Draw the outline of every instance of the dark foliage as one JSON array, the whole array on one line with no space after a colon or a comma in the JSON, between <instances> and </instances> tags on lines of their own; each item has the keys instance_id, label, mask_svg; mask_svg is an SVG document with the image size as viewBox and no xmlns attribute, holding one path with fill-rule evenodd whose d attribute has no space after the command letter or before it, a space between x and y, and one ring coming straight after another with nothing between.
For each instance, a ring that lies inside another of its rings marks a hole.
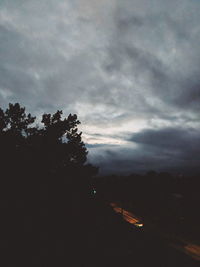
<instances>
[{"instance_id":1,"label":"dark foliage","mask_svg":"<svg viewBox=\"0 0 200 267\"><path fill-rule=\"evenodd\" d=\"M77 229L75 225L85 208L89 204L90 190L90 180L97 172L97 168L89 164L86 164L87 156L87 151L77 127L80 123L75 115L70 115L66 118L62 119L62 111L58 111L54 114L43 114L40 126L36 126L36 117L26 113L25 109L17 103L15 104L10 104L6 111L0 110L0 169L1 173L0 188L1 219L3 232L1 232L1 244L7 253L7 257L8 266L61 266L58 261L63 261L65 257L68 245L73 246L71 242L78 233Z\"/></svg>"}]
</instances>

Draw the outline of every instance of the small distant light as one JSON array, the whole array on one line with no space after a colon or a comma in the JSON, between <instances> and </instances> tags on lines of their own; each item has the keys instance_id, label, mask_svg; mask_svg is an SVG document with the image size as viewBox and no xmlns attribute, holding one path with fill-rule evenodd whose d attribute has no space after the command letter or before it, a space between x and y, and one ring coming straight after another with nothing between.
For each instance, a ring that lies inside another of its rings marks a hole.
<instances>
[{"instance_id":1,"label":"small distant light","mask_svg":"<svg viewBox=\"0 0 200 267\"><path fill-rule=\"evenodd\" d=\"M139 228L143 227L143 224L141 223L136 223L135 226L137 227L141 227Z\"/></svg>"},{"instance_id":2,"label":"small distant light","mask_svg":"<svg viewBox=\"0 0 200 267\"><path fill-rule=\"evenodd\" d=\"M96 190L93 190L93 193L96 194Z\"/></svg>"}]
</instances>

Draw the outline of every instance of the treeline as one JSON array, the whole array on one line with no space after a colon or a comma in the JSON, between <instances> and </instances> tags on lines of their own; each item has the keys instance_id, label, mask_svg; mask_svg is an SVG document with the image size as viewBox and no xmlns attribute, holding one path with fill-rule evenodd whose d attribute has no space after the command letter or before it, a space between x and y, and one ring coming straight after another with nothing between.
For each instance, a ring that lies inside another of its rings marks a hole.
<instances>
[{"instance_id":1,"label":"treeline","mask_svg":"<svg viewBox=\"0 0 200 267\"><path fill-rule=\"evenodd\" d=\"M94 179L94 186L97 192L97 197L101 198L108 202L115 202L127 209L140 216L145 220L146 219L156 223L172 231L185 233L200 238L198 229L200 221L200 215L199 211L200 197L199 191L200 185L200 181L199 176L194 176L190 177L181 175L172 175L168 173L157 173L152 171L144 175L133 174L129 176L116 176L114 175L110 176L98 177Z\"/></svg>"},{"instance_id":2,"label":"treeline","mask_svg":"<svg viewBox=\"0 0 200 267\"><path fill-rule=\"evenodd\" d=\"M79 121L76 115L70 115L66 118L62 118L62 111L58 111L53 114L43 114L41 121L30 114L27 114L25 108L17 104L10 104L6 110L0 109L0 191L1 225L1 246L7 251L10 262L10 266L17 266L21 260L20 266L49 266L59 266L58 259L65 257L67 248L63 244L67 239L69 246L70 240L74 240L77 233L76 222L79 222L80 218L86 211L89 200L91 188L90 183L91 178L97 173L97 168L87 163L87 150L82 140L81 134L78 130ZM57 263L53 263L53 257ZM12 255L10 259L9 254Z\"/></svg>"}]
</instances>

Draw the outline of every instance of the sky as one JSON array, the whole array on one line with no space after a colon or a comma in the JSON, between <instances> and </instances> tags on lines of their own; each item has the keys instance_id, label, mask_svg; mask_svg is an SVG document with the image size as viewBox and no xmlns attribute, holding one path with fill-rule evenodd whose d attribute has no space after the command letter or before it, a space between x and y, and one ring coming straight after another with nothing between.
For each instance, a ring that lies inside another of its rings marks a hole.
<instances>
[{"instance_id":1,"label":"sky","mask_svg":"<svg viewBox=\"0 0 200 267\"><path fill-rule=\"evenodd\" d=\"M0 0L0 107L6 108L8 104L18 102L34 115L39 116L45 112L52 113L58 110L62 110L66 116L70 113L76 113L82 124L80 129L83 133L83 139L89 151L88 160L92 163L100 167L100 173L119 173L127 174L135 172L145 172L149 170L166 171L182 173L187 172L198 172L200 163L200 0L194 0L100 0Z\"/></svg>"}]
</instances>

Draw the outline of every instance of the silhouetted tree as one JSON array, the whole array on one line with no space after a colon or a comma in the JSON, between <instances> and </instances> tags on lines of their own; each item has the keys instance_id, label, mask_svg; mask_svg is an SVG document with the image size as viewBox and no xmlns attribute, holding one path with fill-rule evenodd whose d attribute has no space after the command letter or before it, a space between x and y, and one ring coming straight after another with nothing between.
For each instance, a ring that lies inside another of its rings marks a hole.
<instances>
[{"instance_id":1,"label":"silhouetted tree","mask_svg":"<svg viewBox=\"0 0 200 267\"><path fill-rule=\"evenodd\" d=\"M58 111L53 114L43 114L40 126L36 125L36 117L26 113L26 109L17 103L9 105L5 112L0 108L0 157L1 169L0 196L2 203L6 203L6 207L3 211L2 215L4 220L5 237L14 246L19 247L26 252L24 258L27 258L26 266L30 266L28 262L32 252L37 254L37 246L43 245L53 255L57 240L64 240L69 239L69 231L74 233L74 224L80 214L86 207L88 203L90 187L90 178L97 173L97 168L87 163L87 150L82 140L82 133L77 130L80 123L76 115L69 114L67 118L62 119L62 111ZM48 236L40 241L42 235L47 232ZM49 256L49 265L51 265L51 256ZM23 232L26 227L27 233ZM35 252L31 251L34 246ZM45 256L43 255L44 264L45 262ZM20 257L18 252L16 257ZM16 209L16 205L20 207Z\"/></svg>"}]
</instances>

